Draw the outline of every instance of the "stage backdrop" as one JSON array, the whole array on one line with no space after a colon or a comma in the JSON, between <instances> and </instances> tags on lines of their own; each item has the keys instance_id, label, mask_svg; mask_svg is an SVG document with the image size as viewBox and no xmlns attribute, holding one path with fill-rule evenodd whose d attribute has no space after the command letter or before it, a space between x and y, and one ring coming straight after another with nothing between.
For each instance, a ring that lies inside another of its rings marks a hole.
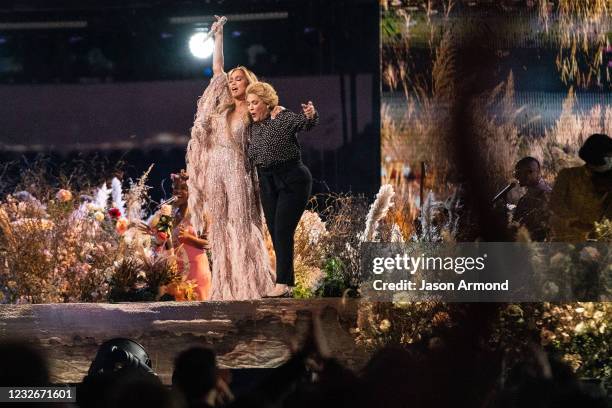
<instances>
[{"instance_id":1,"label":"stage backdrop","mask_svg":"<svg viewBox=\"0 0 612 408\"><path fill-rule=\"evenodd\" d=\"M53 85L0 85L0 149L5 153L11 152L96 150L171 149L179 152L175 165L180 167L180 152L186 145L196 109L197 100L209 82L208 78L195 81ZM378 177L379 139L377 87L371 74L337 76L264 78L277 88L282 106L298 112L301 102L312 100L320 113L321 124L311 132L300 135L305 160L317 179L333 190L368 191L374 189Z\"/></svg>"}]
</instances>

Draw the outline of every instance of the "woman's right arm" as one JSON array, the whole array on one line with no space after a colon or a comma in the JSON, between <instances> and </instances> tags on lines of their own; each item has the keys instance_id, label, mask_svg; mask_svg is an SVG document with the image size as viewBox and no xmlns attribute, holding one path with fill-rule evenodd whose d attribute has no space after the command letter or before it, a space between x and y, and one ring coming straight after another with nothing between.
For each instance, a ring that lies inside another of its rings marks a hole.
<instances>
[{"instance_id":1,"label":"woman's right arm","mask_svg":"<svg viewBox=\"0 0 612 408\"><path fill-rule=\"evenodd\" d=\"M216 15L217 21L211 25L211 30L215 35L214 41L215 47L213 57L213 77L201 96L198 101L198 107L194 124L196 127L204 122L211 114L215 113L218 108L231 101L231 97L226 76L223 70L223 26L218 22L222 19Z\"/></svg>"},{"instance_id":2,"label":"woman's right arm","mask_svg":"<svg viewBox=\"0 0 612 408\"><path fill-rule=\"evenodd\" d=\"M286 109L281 110L277 115L277 119L285 126L293 131L309 131L319 123L319 115L310 101L309 104L303 104L303 112L295 113Z\"/></svg>"},{"instance_id":3,"label":"woman's right arm","mask_svg":"<svg viewBox=\"0 0 612 408\"><path fill-rule=\"evenodd\" d=\"M223 40L223 25L219 24L221 17L215 16L217 20L211 27L211 31L214 32L214 40L213 63L213 71L214 77L224 72Z\"/></svg>"}]
</instances>

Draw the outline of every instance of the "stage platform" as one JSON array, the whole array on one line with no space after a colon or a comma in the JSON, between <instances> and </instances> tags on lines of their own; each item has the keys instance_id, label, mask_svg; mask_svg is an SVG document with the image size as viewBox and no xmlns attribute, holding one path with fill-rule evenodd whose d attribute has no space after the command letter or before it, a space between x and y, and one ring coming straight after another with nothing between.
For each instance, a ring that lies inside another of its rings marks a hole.
<instances>
[{"instance_id":1,"label":"stage platform","mask_svg":"<svg viewBox=\"0 0 612 408\"><path fill-rule=\"evenodd\" d=\"M301 339L308 327L312 311L321 312L323 328L334 356L350 367L359 368L368 358L366 351L356 346L349 329L356 326L358 299L325 298L309 300L283 299L267 299L255 301L207 302L153 302L149 303L0 305L0 334L3 338L18 337L44 348L51 362L52 380L56 383L79 383L86 373L99 345L112 337L128 337L144 345L152 360L154 369L165 383L170 383L173 360L177 353L191 346L202 345L215 349L220 366L228 368L271 368L282 364L289 356L289 344L297 338Z\"/></svg>"}]
</instances>

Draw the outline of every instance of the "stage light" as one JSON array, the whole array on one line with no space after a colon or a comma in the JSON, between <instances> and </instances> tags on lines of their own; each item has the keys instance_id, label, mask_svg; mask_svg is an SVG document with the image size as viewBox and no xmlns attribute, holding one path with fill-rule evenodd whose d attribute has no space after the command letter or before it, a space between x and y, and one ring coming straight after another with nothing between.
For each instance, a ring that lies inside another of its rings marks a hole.
<instances>
[{"instance_id":1,"label":"stage light","mask_svg":"<svg viewBox=\"0 0 612 408\"><path fill-rule=\"evenodd\" d=\"M212 55L214 47L214 41L213 37L206 39L207 33L203 32L199 32L193 35L192 35L189 41L189 47L191 52L193 56L199 59L204 59L208 58Z\"/></svg>"},{"instance_id":2,"label":"stage light","mask_svg":"<svg viewBox=\"0 0 612 408\"><path fill-rule=\"evenodd\" d=\"M95 358L90 367L88 372L88 376L93 376L97 374L112 372L122 368L128 368L138 369L148 373L154 374L151 361L143 346L133 340L124 338L114 338L103 343L99 348Z\"/></svg>"}]
</instances>

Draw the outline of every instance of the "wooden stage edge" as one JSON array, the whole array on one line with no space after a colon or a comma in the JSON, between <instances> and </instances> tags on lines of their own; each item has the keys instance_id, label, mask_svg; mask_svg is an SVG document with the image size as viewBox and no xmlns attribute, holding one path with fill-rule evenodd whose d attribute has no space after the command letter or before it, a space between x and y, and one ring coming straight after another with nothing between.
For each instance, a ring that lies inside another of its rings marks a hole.
<instances>
[{"instance_id":1,"label":"wooden stage edge","mask_svg":"<svg viewBox=\"0 0 612 408\"><path fill-rule=\"evenodd\" d=\"M356 326L359 299L322 298L309 300L285 299L265 299L254 301L201 302L93 303L18 305L0 305L0 338L21 338L40 347L46 352L50 361L53 383L76 383L82 380L101 343L115 337L127 337L142 344L153 361L153 367L164 383L170 383L174 358L181 351L196 345L209 347L217 353L219 365L228 368L269 368L278 366L289 358L289 343L304 337L313 311L321 312L323 328L334 356L351 368L360 368L368 358L366 351L356 345L349 329Z\"/></svg>"}]
</instances>

